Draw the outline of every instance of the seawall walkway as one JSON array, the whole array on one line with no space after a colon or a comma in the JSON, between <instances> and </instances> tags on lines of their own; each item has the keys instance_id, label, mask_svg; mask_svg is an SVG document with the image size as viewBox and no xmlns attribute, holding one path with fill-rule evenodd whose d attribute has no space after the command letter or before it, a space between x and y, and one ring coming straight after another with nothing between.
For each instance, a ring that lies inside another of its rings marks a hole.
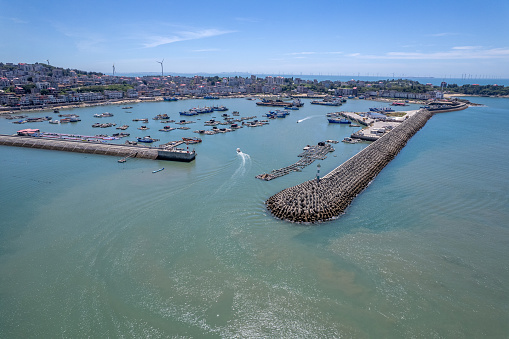
<instances>
[{"instance_id":1,"label":"seawall walkway","mask_svg":"<svg viewBox=\"0 0 509 339\"><path fill-rule=\"evenodd\" d=\"M28 136L8 135L0 135L0 145L22 147L73 152L106 155L115 156L123 158L140 158L156 160L182 161L187 162L194 160L196 153L182 150L174 149L165 150L152 147L135 146L94 142L86 142L69 140L49 139Z\"/></svg>"},{"instance_id":2,"label":"seawall walkway","mask_svg":"<svg viewBox=\"0 0 509 339\"><path fill-rule=\"evenodd\" d=\"M411 137L426 124L433 114L423 109L403 122L397 127L330 172L319 181L311 180L283 190L267 199L266 204L269 211L277 218L293 222L306 223L312 223L334 219L343 213L352 201L400 151Z\"/></svg>"}]
</instances>

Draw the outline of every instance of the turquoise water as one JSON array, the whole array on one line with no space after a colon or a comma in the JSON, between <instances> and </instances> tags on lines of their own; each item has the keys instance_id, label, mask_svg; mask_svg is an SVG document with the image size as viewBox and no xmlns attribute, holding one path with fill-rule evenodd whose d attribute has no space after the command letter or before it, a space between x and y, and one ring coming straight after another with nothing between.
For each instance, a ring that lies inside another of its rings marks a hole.
<instances>
[{"instance_id":1,"label":"turquoise water","mask_svg":"<svg viewBox=\"0 0 509 339\"><path fill-rule=\"evenodd\" d=\"M254 179L255 175L296 162L303 146L327 139L341 140L356 129L340 125L329 125L323 115L331 109L306 103L304 108L267 126L203 137L203 143L194 146L199 155L192 164L133 159L120 165L115 157L7 147L0 147L0 337L152 337L205 337L408 338L508 337L509 305L509 210L509 146L505 139L509 125L509 99L471 98L487 106L434 116L347 210L346 214L337 220L312 226L298 225L276 220L266 213L263 201L279 190L315 177L316 165L269 182ZM178 111L206 104L223 104L245 116L259 115L269 110L244 99L187 101L136 104L129 114L116 105L75 110L84 121L74 125L52 125L45 123L14 125L8 120L0 119L0 133L12 133L24 127L83 134L114 133L114 129L93 129L89 126L98 120L129 124L132 137L150 135L164 142L197 135L191 132L215 114L203 115L188 131L156 132L163 124L150 119L148 131L138 131L132 119L166 113L179 120ZM326 160L320 162L323 174L328 172L368 144L338 144ZM375 103L351 100L339 109L363 111ZM114 112L114 118L95 119L93 113ZM163 167L164 171L152 174L153 170Z\"/></svg>"}]
</instances>

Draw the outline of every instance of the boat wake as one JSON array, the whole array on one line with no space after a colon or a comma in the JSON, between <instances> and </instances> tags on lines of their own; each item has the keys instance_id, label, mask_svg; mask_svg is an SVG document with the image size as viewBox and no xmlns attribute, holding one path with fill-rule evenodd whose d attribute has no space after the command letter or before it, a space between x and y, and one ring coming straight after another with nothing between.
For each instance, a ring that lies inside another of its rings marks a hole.
<instances>
[{"instance_id":1,"label":"boat wake","mask_svg":"<svg viewBox=\"0 0 509 339\"><path fill-rule=\"evenodd\" d=\"M313 116L309 116L304 118L297 121L297 123L300 123L306 120L310 119L314 117L318 117L320 115L315 115Z\"/></svg>"},{"instance_id":2,"label":"boat wake","mask_svg":"<svg viewBox=\"0 0 509 339\"><path fill-rule=\"evenodd\" d=\"M241 163L233 175L232 178L239 176L243 176L245 174L246 170L246 166L251 165L251 159L249 155L250 154L243 153L242 151L238 151L237 154L241 159Z\"/></svg>"},{"instance_id":3,"label":"boat wake","mask_svg":"<svg viewBox=\"0 0 509 339\"><path fill-rule=\"evenodd\" d=\"M244 176L251 166L251 160L250 155L239 150L237 150L237 156L241 162L238 167L232 175L226 182L221 185L215 193L222 194L232 189L242 176Z\"/></svg>"}]
</instances>

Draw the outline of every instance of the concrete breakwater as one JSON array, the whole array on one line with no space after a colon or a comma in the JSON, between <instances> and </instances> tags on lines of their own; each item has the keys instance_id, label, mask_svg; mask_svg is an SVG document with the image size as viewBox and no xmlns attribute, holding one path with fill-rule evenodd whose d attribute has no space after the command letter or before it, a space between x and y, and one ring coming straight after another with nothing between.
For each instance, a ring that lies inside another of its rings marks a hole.
<instances>
[{"instance_id":1,"label":"concrete breakwater","mask_svg":"<svg viewBox=\"0 0 509 339\"><path fill-rule=\"evenodd\" d=\"M400 151L414 134L426 124L433 114L426 110L420 110L391 131L370 145L319 180L311 180L283 190L267 199L266 204L269 211L277 218L293 222L306 223L311 223L329 220L337 217L342 214L352 201Z\"/></svg>"},{"instance_id":2,"label":"concrete breakwater","mask_svg":"<svg viewBox=\"0 0 509 339\"><path fill-rule=\"evenodd\" d=\"M157 160L165 160L189 162L195 159L195 152L189 152L182 150L171 149L167 150L149 147L125 145L114 144L94 142L85 142L70 140L47 139L29 136L7 135L0 135L0 145L22 147L73 152L106 155L128 158L141 158Z\"/></svg>"}]
</instances>

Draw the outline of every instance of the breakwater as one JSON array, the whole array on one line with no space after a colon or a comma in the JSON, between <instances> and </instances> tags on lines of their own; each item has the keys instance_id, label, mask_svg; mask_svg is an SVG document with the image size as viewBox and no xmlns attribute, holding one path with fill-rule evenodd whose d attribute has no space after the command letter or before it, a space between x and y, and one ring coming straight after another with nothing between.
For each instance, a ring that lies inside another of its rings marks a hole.
<instances>
[{"instance_id":1,"label":"breakwater","mask_svg":"<svg viewBox=\"0 0 509 339\"><path fill-rule=\"evenodd\" d=\"M47 139L27 136L9 135L0 135L0 145L32 148L94 154L115 156L125 158L140 158L156 160L164 160L189 162L195 159L195 153L177 149L161 149L149 147L125 145L114 144L95 142L86 142L70 140Z\"/></svg>"},{"instance_id":2,"label":"breakwater","mask_svg":"<svg viewBox=\"0 0 509 339\"><path fill-rule=\"evenodd\" d=\"M266 204L269 211L277 218L293 222L312 223L333 219L342 214L352 201L400 151L414 134L426 124L433 114L426 110L421 110L370 145L319 180L311 180L283 190L267 199Z\"/></svg>"}]
</instances>

